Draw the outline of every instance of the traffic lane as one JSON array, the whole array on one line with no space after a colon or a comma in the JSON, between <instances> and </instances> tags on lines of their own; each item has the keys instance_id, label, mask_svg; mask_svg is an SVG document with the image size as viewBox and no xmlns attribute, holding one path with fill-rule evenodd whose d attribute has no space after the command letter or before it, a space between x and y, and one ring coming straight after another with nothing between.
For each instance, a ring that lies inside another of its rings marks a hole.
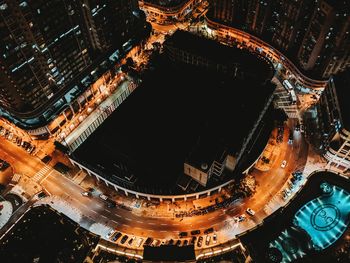
<instances>
[{"instance_id":1,"label":"traffic lane","mask_svg":"<svg viewBox=\"0 0 350 263\"><path fill-rule=\"evenodd\" d=\"M245 208L251 208L257 212L261 211L266 214L263 210L265 205L276 195L281 191L281 189L288 180L290 174L294 169L297 162L295 156L299 156L299 152L301 151L301 145L305 141L299 140L292 144L288 144L288 136L286 136L286 132L285 130L284 138L283 142L278 146L281 147L281 153L272 167L269 171L265 172L254 170L253 174L258 182L257 191L254 196L245 201ZM283 160L287 160L287 164L285 168L281 168L281 164ZM305 162L307 156L304 156Z\"/></svg>"},{"instance_id":2,"label":"traffic lane","mask_svg":"<svg viewBox=\"0 0 350 263\"><path fill-rule=\"evenodd\" d=\"M72 183L70 180L59 175L57 176L50 176L43 182L43 186L52 194L66 198L69 196L70 205L80 210L85 215L90 217L96 221L105 224L108 220L107 224L124 232L135 234L135 229L144 234L148 233L157 238L161 238L168 237L170 232L173 238L177 238L179 232L184 231L190 232L197 229L204 230L214 225L218 225L222 220L226 220L227 216L224 211L216 211L216 216L214 213L193 217L185 218L181 221L177 219L160 218L144 217L133 214L132 212L117 208L111 209L106 207L101 199L93 197L94 198L85 197L80 194L82 189L78 186ZM230 209L232 213L234 210Z\"/></svg>"},{"instance_id":3,"label":"traffic lane","mask_svg":"<svg viewBox=\"0 0 350 263\"><path fill-rule=\"evenodd\" d=\"M31 155L21 147L14 144L1 137L0 138L0 158L5 158L3 159L10 163L16 173L24 173L28 175L33 175L42 168L44 167L44 164L37 158Z\"/></svg>"}]
</instances>

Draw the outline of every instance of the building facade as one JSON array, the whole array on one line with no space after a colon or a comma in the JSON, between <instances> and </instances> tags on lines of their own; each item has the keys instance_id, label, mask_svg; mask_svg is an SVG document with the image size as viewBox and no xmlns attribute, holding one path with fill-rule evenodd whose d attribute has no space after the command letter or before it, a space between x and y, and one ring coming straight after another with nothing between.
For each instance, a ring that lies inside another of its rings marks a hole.
<instances>
[{"instance_id":1,"label":"building facade","mask_svg":"<svg viewBox=\"0 0 350 263\"><path fill-rule=\"evenodd\" d=\"M250 33L270 43L276 48L295 61L299 68L312 77L320 79L327 78L332 75L345 70L349 65L349 52L350 48L349 39L350 1L341 1L321 0L317 1L309 0L287 0L275 1L265 0L261 1L255 0L241 1L227 0L215 1L211 1L207 17L212 20L238 28Z\"/></svg>"},{"instance_id":2,"label":"building facade","mask_svg":"<svg viewBox=\"0 0 350 263\"><path fill-rule=\"evenodd\" d=\"M68 106L70 102L85 90L88 85L81 85L80 82L91 83L108 70L115 60L104 63L103 70L93 71L96 67L117 50L122 51L131 47L131 40L142 31L142 21L146 21L144 17L139 17L137 1L111 1L75 0L71 1L61 0L39 0L23 1L1 0L0 5L0 15L1 53L0 62L2 69L0 73L1 82L0 86L1 115L25 129L35 129L46 125ZM76 90L77 81L81 87Z\"/></svg>"},{"instance_id":3,"label":"building facade","mask_svg":"<svg viewBox=\"0 0 350 263\"><path fill-rule=\"evenodd\" d=\"M320 123L320 129L322 132L322 138L324 150L325 151L324 156L328 161L328 169L333 165L344 172L350 170L350 110L348 106L348 99L350 94L349 90L350 84L349 70L348 70L331 78L320 99L317 106L318 115Z\"/></svg>"},{"instance_id":4,"label":"building facade","mask_svg":"<svg viewBox=\"0 0 350 263\"><path fill-rule=\"evenodd\" d=\"M350 5L349 1L335 1L323 0L319 2L314 10L305 35L298 52L298 59L299 63L304 70L310 71L315 75L325 78L327 78L332 74L345 70L350 64Z\"/></svg>"}]
</instances>

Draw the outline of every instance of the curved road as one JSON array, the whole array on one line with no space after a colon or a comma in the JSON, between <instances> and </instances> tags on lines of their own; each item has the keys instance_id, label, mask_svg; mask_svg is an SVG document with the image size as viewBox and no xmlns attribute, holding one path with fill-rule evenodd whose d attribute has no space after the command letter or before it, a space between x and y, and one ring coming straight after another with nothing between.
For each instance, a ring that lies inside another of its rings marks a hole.
<instances>
[{"instance_id":1,"label":"curved road","mask_svg":"<svg viewBox=\"0 0 350 263\"><path fill-rule=\"evenodd\" d=\"M293 145L287 144L288 136L286 127L283 143L279 144L280 150L280 154L270 170L267 172L262 172L255 169L252 173L258 182L257 191L253 196L233 205L225 209L219 210L203 215L180 218L174 218L169 213L169 217L152 217L148 215L141 215L136 210L130 211L120 208L107 208L105 204L99 197L97 193L90 197L85 197L80 194L85 190L66 177L54 170L50 170L42 179L41 184L50 194L68 202L70 206L76 210L80 211L83 216L78 223L87 228L97 222L118 230L131 236L134 235L146 238L150 236L159 239L178 239L178 235L180 231L202 230L201 231L213 226L218 236L218 243L227 241L233 238L237 234L242 232L254 226L262 221L267 215L265 207L272 200L278 199L279 192L288 179L289 173L305 165L308 149L307 143L301 135L296 135ZM4 159L10 163L17 172L25 174L32 177L45 166L38 158L30 155L21 148L1 138L0 139L0 158ZM256 215L252 217L247 216L247 221L236 224L232 218L243 213L248 206L256 211ZM287 160L287 165L284 169L280 167L282 160Z\"/></svg>"}]
</instances>

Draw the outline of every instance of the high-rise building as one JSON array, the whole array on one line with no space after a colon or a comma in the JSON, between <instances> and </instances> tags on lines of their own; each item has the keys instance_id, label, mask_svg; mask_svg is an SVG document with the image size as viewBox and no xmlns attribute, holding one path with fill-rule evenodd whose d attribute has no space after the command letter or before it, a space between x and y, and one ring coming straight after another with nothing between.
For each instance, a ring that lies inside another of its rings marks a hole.
<instances>
[{"instance_id":1,"label":"high-rise building","mask_svg":"<svg viewBox=\"0 0 350 263\"><path fill-rule=\"evenodd\" d=\"M276 1L272 16L273 16L273 32L271 41L273 45L277 48L282 51L286 51L291 53L299 48L301 42L304 36L313 10L315 6L315 1L311 0L283 0L279 1Z\"/></svg>"},{"instance_id":2,"label":"high-rise building","mask_svg":"<svg viewBox=\"0 0 350 263\"><path fill-rule=\"evenodd\" d=\"M130 38L130 34L134 33L131 26L135 24L136 17L133 15L133 11L136 11L137 4L137 0L121 0L117 1L105 0L79 0L83 3L80 6L85 20L89 36L95 48L100 51L104 51L113 46L121 46L126 40Z\"/></svg>"},{"instance_id":3,"label":"high-rise building","mask_svg":"<svg viewBox=\"0 0 350 263\"><path fill-rule=\"evenodd\" d=\"M331 75L343 70L350 65L350 2L346 0L341 1L325 0L320 0L313 13L310 22L298 53L298 58L300 65L304 70L309 71L315 75L325 78L329 77Z\"/></svg>"},{"instance_id":4,"label":"high-rise building","mask_svg":"<svg viewBox=\"0 0 350 263\"><path fill-rule=\"evenodd\" d=\"M350 82L350 70L338 74L334 77L331 77L317 105L317 109L319 124L319 129L321 132L321 139L325 157L328 161L328 166L335 166L344 172L350 168L350 109L348 106L348 102L350 94L349 88Z\"/></svg>"},{"instance_id":5,"label":"high-rise building","mask_svg":"<svg viewBox=\"0 0 350 263\"><path fill-rule=\"evenodd\" d=\"M249 0L245 1L233 0L222 0L216 1L212 0L207 14L208 18L242 29L257 36L270 43L293 60L297 66L313 78L327 78L331 75L343 70L350 65L350 42L349 38L350 12L350 2L345 0L338 1L332 0L282 0L278 1L262 0Z\"/></svg>"},{"instance_id":6,"label":"high-rise building","mask_svg":"<svg viewBox=\"0 0 350 263\"><path fill-rule=\"evenodd\" d=\"M272 18L273 2L270 0L249 0L248 5L246 21L245 20L247 30L255 34L260 36L265 35L265 36L269 35L270 28L272 24Z\"/></svg>"},{"instance_id":7,"label":"high-rise building","mask_svg":"<svg viewBox=\"0 0 350 263\"><path fill-rule=\"evenodd\" d=\"M0 75L0 114L9 118L13 118L18 125L28 128L40 127L46 124L65 108L69 102L65 101L64 93L69 92L77 78L83 77L94 64L101 63L101 59L117 49L122 49L127 42L141 31L140 27L137 0L123 0L117 1L105 0L101 1L91 0L0 0L0 27L1 41L0 50L1 54L0 59L1 70Z\"/></svg>"},{"instance_id":8,"label":"high-rise building","mask_svg":"<svg viewBox=\"0 0 350 263\"><path fill-rule=\"evenodd\" d=\"M229 25L234 25L239 26L243 23L246 16L247 5L247 1L237 0L210 0L210 7L209 11L207 15L214 19L222 22Z\"/></svg>"}]
</instances>

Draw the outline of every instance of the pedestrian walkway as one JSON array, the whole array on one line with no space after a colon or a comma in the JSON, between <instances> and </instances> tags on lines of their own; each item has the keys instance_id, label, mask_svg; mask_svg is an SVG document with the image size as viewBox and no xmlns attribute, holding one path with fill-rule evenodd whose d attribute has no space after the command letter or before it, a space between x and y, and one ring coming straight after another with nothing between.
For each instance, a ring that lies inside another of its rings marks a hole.
<instances>
[{"instance_id":1,"label":"pedestrian walkway","mask_svg":"<svg viewBox=\"0 0 350 263\"><path fill-rule=\"evenodd\" d=\"M42 169L37 172L32 178L32 179L34 182L38 182L51 170L53 169L49 166L45 165Z\"/></svg>"}]
</instances>

